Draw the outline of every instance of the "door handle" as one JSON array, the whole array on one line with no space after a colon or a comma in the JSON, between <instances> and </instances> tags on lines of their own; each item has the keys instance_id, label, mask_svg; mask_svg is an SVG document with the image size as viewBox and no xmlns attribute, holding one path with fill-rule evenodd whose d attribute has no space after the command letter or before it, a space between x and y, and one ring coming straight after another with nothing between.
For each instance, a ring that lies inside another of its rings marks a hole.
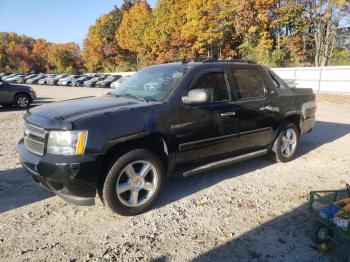
<instances>
[{"instance_id":1,"label":"door handle","mask_svg":"<svg viewBox=\"0 0 350 262\"><path fill-rule=\"evenodd\" d=\"M236 115L236 112L227 112L225 113L221 113L220 116L223 117L231 117Z\"/></svg>"},{"instance_id":2,"label":"door handle","mask_svg":"<svg viewBox=\"0 0 350 262\"><path fill-rule=\"evenodd\" d=\"M273 107L269 106L263 106L265 107L261 107L260 110L261 111L274 111Z\"/></svg>"}]
</instances>

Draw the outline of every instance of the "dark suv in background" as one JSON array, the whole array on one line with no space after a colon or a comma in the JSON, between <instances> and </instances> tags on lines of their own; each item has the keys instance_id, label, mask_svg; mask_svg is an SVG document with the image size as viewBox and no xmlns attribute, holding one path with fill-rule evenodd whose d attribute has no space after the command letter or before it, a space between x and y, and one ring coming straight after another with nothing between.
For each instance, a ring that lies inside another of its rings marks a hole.
<instances>
[{"instance_id":1,"label":"dark suv in background","mask_svg":"<svg viewBox=\"0 0 350 262\"><path fill-rule=\"evenodd\" d=\"M28 108L32 102L36 99L36 94L34 90L30 87L22 85L18 85L7 83L6 81L0 80L0 105L7 107L15 106L16 107L22 109Z\"/></svg>"},{"instance_id":2,"label":"dark suv in background","mask_svg":"<svg viewBox=\"0 0 350 262\"><path fill-rule=\"evenodd\" d=\"M294 158L298 150L300 136L312 130L315 123L315 97L311 89L299 89L291 88L268 68L245 61L206 61L198 63L171 63L145 68L129 78L106 96L71 100L45 105L30 109L24 118L25 122L24 138L19 143L20 160L24 168L32 174L34 180L69 202L81 205L94 205L96 192L113 211L123 215L134 215L148 210L157 198L166 178L173 175L190 176L212 169L269 153L281 162L288 162Z\"/></svg>"}]
</instances>

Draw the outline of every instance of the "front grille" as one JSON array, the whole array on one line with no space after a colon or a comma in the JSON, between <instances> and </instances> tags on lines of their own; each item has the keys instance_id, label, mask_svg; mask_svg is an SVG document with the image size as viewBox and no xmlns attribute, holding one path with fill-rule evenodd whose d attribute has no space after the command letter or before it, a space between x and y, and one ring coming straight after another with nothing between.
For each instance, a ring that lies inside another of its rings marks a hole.
<instances>
[{"instance_id":1,"label":"front grille","mask_svg":"<svg viewBox=\"0 0 350 262\"><path fill-rule=\"evenodd\" d=\"M25 123L24 140L24 144L27 150L37 155L42 156L44 155L45 143L45 137L46 133L44 129L40 127L30 124L27 122Z\"/></svg>"},{"instance_id":2,"label":"front grille","mask_svg":"<svg viewBox=\"0 0 350 262\"><path fill-rule=\"evenodd\" d=\"M42 138L45 138L45 130L42 128L34 125L27 122L25 122L25 132L29 132L29 134Z\"/></svg>"}]
</instances>

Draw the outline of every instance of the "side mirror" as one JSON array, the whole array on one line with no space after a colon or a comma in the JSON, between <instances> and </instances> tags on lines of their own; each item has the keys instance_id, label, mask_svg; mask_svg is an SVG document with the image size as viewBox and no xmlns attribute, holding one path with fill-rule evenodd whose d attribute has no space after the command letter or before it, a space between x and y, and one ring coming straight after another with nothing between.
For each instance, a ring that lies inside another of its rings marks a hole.
<instances>
[{"instance_id":1,"label":"side mirror","mask_svg":"<svg viewBox=\"0 0 350 262\"><path fill-rule=\"evenodd\" d=\"M205 89L195 89L188 92L187 96L182 97L182 99L183 103L189 105L193 105L205 103L209 102L209 95L207 90Z\"/></svg>"}]
</instances>

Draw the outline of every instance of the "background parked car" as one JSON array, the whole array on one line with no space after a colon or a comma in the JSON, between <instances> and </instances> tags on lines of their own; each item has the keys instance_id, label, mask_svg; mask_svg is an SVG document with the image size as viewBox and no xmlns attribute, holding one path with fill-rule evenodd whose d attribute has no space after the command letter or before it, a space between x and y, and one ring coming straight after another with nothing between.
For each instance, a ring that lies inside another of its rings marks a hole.
<instances>
[{"instance_id":1,"label":"background parked car","mask_svg":"<svg viewBox=\"0 0 350 262\"><path fill-rule=\"evenodd\" d=\"M51 74L46 77L39 80L38 83L40 85L46 85L48 80L49 79L57 76L57 74Z\"/></svg>"},{"instance_id":2,"label":"background parked car","mask_svg":"<svg viewBox=\"0 0 350 262\"><path fill-rule=\"evenodd\" d=\"M91 80L89 79L93 78L92 76L88 76L82 75L84 76L81 76L78 78L72 80L70 84L70 86L76 87L83 86L83 83L86 81Z\"/></svg>"},{"instance_id":3,"label":"background parked car","mask_svg":"<svg viewBox=\"0 0 350 262\"><path fill-rule=\"evenodd\" d=\"M96 83L96 87L109 88L112 82L116 81L118 79L122 77L119 75L108 75L105 79L101 80L100 80Z\"/></svg>"},{"instance_id":4,"label":"background parked car","mask_svg":"<svg viewBox=\"0 0 350 262\"><path fill-rule=\"evenodd\" d=\"M2 72L0 74L0 80L1 80L8 75L10 74Z\"/></svg>"},{"instance_id":5,"label":"background parked car","mask_svg":"<svg viewBox=\"0 0 350 262\"><path fill-rule=\"evenodd\" d=\"M24 76L23 76L17 79L16 82L20 84L24 84L27 80L36 76L36 74L29 74Z\"/></svg>"},{"instance_id":6,"label":"background parked car","mask_svg":"<svg viewBox=\"0 0 350 262\"><path fill-rule=\"evenodd\" d=\"M59 79L57 83L57 85L64 86L66 86L70 84L72 80L76 79L80 77L79 75L69 75L64 78Z\"/></svg>"},{"instance_id":7,"label":"background parked car","mask_svg":"<svg viewBox=\"0 0 350 262\"><path fill-rule=\"evenodd\" d=\"M2 77L2 80L7 81L8 81L8 79L13 77L19 75L18 73L11 73L13 74L9 74L7 75Z\"/></svg>"},{"instance_id":8,"label":"background parked car","mask_svg":"<svg viewBox=\"0 0 350 262\"><path fill-rule=\"evenodd\" d=\"M110 88L114 88L114 89L118 87L119 87L119 85L129 78L131 75L127 75L129 76L124 76L115 81L111 83Z\"/></svg>"},{"instance_id":9,"label":"background parked car","mask_svg":"<svg viewBox=\"0 0 350 262\"><path fill-rule=\"evenodd\" d=\"M22 81L23 81L24 78L28 76L28 74L21 74L16 76L12 78L11 79L11 80L7 82L15 83L18 83Z\"/></svg>"},{"instance_id":10,"label":"background parked car","mask_svg":"<svg viewBox=\"0 0 350 262\"><path fill-rule=\"evenodd\" d=\"M47 79L47 84L50 85L56 85L59 80L68 76L67 74L60 74L62 75L58 75L54 77Z\"/></svg>"},{"instance_id":11,"label":"background parked car","mask_svg":"<svg viewBox=\"0 0 350 262\"><path fill-rule=\"evenodd\" d=\"M37 83L39 80L44 78L48 76L45 74L40 74L35 77L31 78L27 80L26 81L27 84L37 84Z\"/></svg>"},{"instance_id":12,"label":"background parked car","mask_svg":"<svg viewBox=\"0 0 350 262\"><path fill-rule=\"evenodd\" d=\"M86 87L95 87L97 82L106 78L106 76L96 76L89 80L84 82L83 86Z\"/></svg>"},{"instance_id":13,"label":"background parked car","mask_svg":"<svg viewBox=\"0 0 350 262\"><path fill-rule=\"evenodd\" d=\"M31 102L36 99L36 94L34 90L30 87L21 85L15 85L5 82L7 81L0 80L0 105L7 107L14 106L18 108L24 109L30 106Z\"/></svg>"},{"instance_id":14,"label":"background parked car","mask_svg":"<svg viewBox=\"0 0 350 262\"><path fill-rule=\"evenodd\" d=\"M12 77L8 78L7 79L6 81L9 83L13 83L17 82L18 78L19 80L20 78L26 76L22 74L19 74Z\"/></svg>"}]
</instances>

